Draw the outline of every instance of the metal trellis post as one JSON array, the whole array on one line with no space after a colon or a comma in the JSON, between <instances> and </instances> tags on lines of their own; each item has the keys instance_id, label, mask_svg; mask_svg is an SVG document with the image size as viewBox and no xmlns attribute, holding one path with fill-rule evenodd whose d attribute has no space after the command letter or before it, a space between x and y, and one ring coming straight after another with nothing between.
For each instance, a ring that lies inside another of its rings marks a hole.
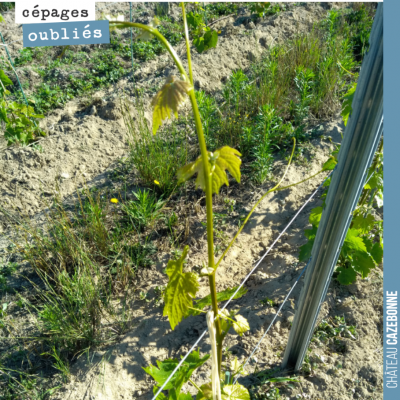
<instances>
[{"instance_id":1,"label":"metal trellis post","mask_svg":"<svg viewBox=\"0 0 400 400\"><path fill-rule=\"evenodd\" d=\"M325 298L337 260L355 208L364 185L368 169L371 164L383 130L383 17L382 2L377 9L370 37L371 46L363 61L357 87L352 106L353 111L344 132L344 138L339 152L338 163L327 194L326 205L321 218L312 251L312 259L305 276L304 286L301 293L297 309L282 362L282 367L297 370L301 367L315 326L322 302Z\"/></svg>"}]
</instances>

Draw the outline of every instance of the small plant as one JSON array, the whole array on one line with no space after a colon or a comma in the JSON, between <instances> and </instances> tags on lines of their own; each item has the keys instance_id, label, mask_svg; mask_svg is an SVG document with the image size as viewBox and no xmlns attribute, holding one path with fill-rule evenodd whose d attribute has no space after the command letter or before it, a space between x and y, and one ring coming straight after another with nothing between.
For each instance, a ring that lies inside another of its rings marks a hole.
<instances>
[{"instance_id":1,"label":"small plant","mask_svg":"<svg viewBox=\"0 0 400 400\"><path fill-rule=\"evenodd\" d=\"M276 303L271 299L267 297L264 299L260 300L260 303L263 305L269 305L271 307L275 307L276 305Z\"/></svg>"},{"instance_id":2,"label":"small plant","mask_svg":"<svg viewBox=\"0 0 400 400\"><path fill-rule=\"evenodd\" d=\"M187 16L187 24L192 28L191 32L193 39L193 43L198 53L202 53L212 48L216 47L218 40L218 32L208 27L204 22L203 16L198 13L190 12Z\"/></svg>"},{"instance_id":3,"label":"small plant","mask_svg":"<svg viewBox=\"0 0 400 400\"><path fill-rule=\"evenodd\" d=\"M315 330L313 336L312 341L316 341L327 342L331 339L338 338L349 338L355 340L357 337L356 327L351 325L347 325L344 316L335 316L335 318L328 321L323 319Z\"/></svg>"},{"instance_id":4,"label":"small plant","mask_svg":"<svg viewBox=\"0 0 400 400\"><path fill-rule=\"evenodd\" d=\"M336 278L339 283L346 285L350 284L355 281L359 274L363 279L369 275L370 271L381 263L383 259L383 229L382 222L373 211L375 202L377 207L383 206L383 140L378 149L373 163L370 168L367 176L367 180L357 206L353 213L353 218L349 229L343 243L335 270ZM305 234L308 240L306 244L300 247L299 261L307 261L311 255L312 248L324 207L327 191L321 196L324 202L322 207L316 207L311 211L309 219L312 228L305 230ZM332 167L336 164L337 160L338 149L336 149L325 165ZM323 184L328 191L330 183L330 178Z\"/></svg>"},{"instance_id":5,"label":"small plant","mask_svg":"<svg viewBox=\"0 0 400 400\"><path fill-rule=\"evenodd\" d=\"M250 10L253 14L254 12L258 17L262 18L265 14L266 15L271 6L271 3L269 2L255 2L250 4Z\"/></svg>"},{"instance_id":6,"label":"small plant","mask_svg":"<svg viewBox=\"0 0 400 400\"><path fill-rule=\"evenodd\" d=\"M35 114L33 107L13 101L8 101L7 96L11 94L5 87L14 84L6 75L3 70L0 70L0 120L5 124L4 135L7 141L7 145L18 143L23 145L27 145L38 139L41 136L45 136L45 132L39 128L34 120L39 118L43 118L43 115Z\"/></svg>"},{"instance_id":7,"label":"small plant","mask_svg":"<svg viewBox=\"0 0 400 400\"><path fill-rule=\"evenodd\" d=\"M227 299L241 297L246 291L234 288L217 293L216 289L215 272L260 201L269 193L278 189L283 178L258 201L245 220L235 236L230 242L216 263L215 258L214 235L219 232L214 226L223 225L226 214L213 214L213 193L218 194L222 185L229 185L227 171L240 183L241 152L225 145L211 152L207 149L207 145L193 84L192 68L185 5L181 3L184 25L189 74L186 72L177 54L171 45L156 27L156 21L148 25L126 22L110 21L111 25L121 28L135 27L142 30L141 37L151 38L155 36L168 51L179 71L180 77L169 76L152 101L153 113L153 134L157 133L164 120L178 114L180 106L188 96L191 103L200 151L196 160L180 168L177 173L178 183L182 183L197 175L195 185L203 190L206 194L208 261L199 273L209 279L210 295L193 303L199 287L199 274L188 269L186 262L190 246L185 246L182 252L174 255L168 263L165 271L169 279L164 296L164 310L163 315L168 317L172 330L184 319L193 313L203 313L204 308L211 306L213 310L206 313L212 343L213 363L212 382L198 387L194 384L198 391L197 398L206 400L212 397L212 393L222 393L223 398L250 400L249 392L241 385L220 380L222 366L223 342L231 327L241 336L250 329L248 322L237 310L219 310L218 303ZM144 369L155 379L157 385L154 391L157 397L163 399L167 398L161 391L161 387L168 391L168 398L188 398L192 395L181 393L182 385L188 381L192 382L190 378L194 370L202 365L209 358L209 354L201 358L199 352L193 352L186 359L177 374L170 374L178 364L177 358L157 362L157 366L152 365ZM242 73L237 73L232 80L230 89L224 95L233 100L237 112L238 108L240 89L248 78ZM199 26L199 20L195 14L191 15L193 25ZM236 114L236 118L241 119L240 114ZM289 163L293 156L294 148ZM167 383L167 377L171 378Z\"/></svg>"},{"instance_id":8,"label":"small plant","mask_svg":"<svg viewBox=\"0 0 400 400\"><path fill-rule=\"evenodd\" d=\"M133 201L128 201L123 204L122 209L125 213L130 222L135 228L137 232L141 232L146 227L150 224L161 218L162 216L160 211L165 202L157 199L150 191L145 190L141 191L140 189L132 194L137 198Z\"/></svg>"},{"instance_id":9,"label":"small plant","mask_svg":"<svg viewBox=\"0 0 400 400\"><path fill-rule=\"evenodd\" d=\"M147 121L144 116L143 104L138 100L134 104L138 111L138 118L134 119L129 112L129 105L126 103L122 109L125 123L129 136L128 140L130 147L130 160L139 172L142 179L146 185L152 187L158 192L160 192L166 197L170 196L180 185L176 178L177 170L186 164L188 159L189 153L188 142L185 135L185 130L181 128L186 126L186 122L174 121L167 137L164 132L154 137L153 136Z\"/></svg>"},{"instance_id":10,"label":"small plant","mask_svg":"<svg viewBox=\"0 0 400 400\"><path fill-rule=\"evenodd\" d=\"M18 265L17 263L9 263L7 264L3 264L5 265L0 264L0 291L6 291L9 289L7 283L7 277L11 276L17 269Z\"/></svg>"}]
</instances>

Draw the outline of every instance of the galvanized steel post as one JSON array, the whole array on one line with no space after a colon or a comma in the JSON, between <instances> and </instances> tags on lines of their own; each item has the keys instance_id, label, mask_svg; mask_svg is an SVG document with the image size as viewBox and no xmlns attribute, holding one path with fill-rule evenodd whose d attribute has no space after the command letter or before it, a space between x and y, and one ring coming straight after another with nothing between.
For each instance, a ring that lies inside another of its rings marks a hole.
<instances>
[{"instance_id":1,"label":"galvanized steel post","mask_svg":"<svg viewBox=\"0 0 400 400\"><path fill-rule=\"evenodd\" d=\"M372 161L383 130L383 17L382 2L377 9L370 37L370 48L363 61L357 87L352 106L353 110L343 134L343 141L339 152L336 170L333 174L326 201L326 206L323 212L312 251L312 259L305 276L304 286L301 293L298 306L290 333L288 343L283 358L282 367L298 370L302 364L313 333L322 302L325 298L337 260L355 208L364 185L368 169Z\"/></svg>"}]
</instances>

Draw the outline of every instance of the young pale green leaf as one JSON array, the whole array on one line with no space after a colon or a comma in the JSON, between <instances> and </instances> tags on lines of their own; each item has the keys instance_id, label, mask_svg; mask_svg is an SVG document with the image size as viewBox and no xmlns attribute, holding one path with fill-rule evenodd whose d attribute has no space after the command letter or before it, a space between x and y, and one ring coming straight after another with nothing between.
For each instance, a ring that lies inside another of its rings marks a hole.
<instances>
[{"instance_id":1,"label":"young pale green leaf","mask_svg":"<svg viewBox=\"0 0 400 400\"><path fill-rule=\"evenodd\" d=\"M180 393L178 397L177 396L177 400L193 400L193 398L191 394L187 393L186 394L184 393Z\"/></svg>"},{"instance_id":2,"label":"young pale green leaf","mask_svg":"<svg viewBox=\"0 0 400 400\"><path fill-rule=\"evenodd\" d=\"M364 188L367 189L373 189L377 188L378 189L382 189L383 187L383 176L380 175L382 174L375 173L368 181L365 185Z\"/></svg>"},{"instance_id":3,"label":"young pale green leaf","mask_svg":"<svg viewBox=\"0 0 400 400\"><path fill-rule=\"evenodd\" d=\"M361 274L362 278L366 278L369 274L371 270L375 267L375 263L373 258L372 257L368 252L356 251L353 255L353 263L352 263L355 270Z\"/></svg>"},{"instance_id":4,"label":"young pale green leaf","mask_svg":"<svg viewBox=\"0 0 400 400\"><path fill-rule=\"evenodd\" d=\"M221 311L220 312L220 321L221 329L223 333L224 337L228 332L230 328L231 328L233 323L232 324L231 318L234 316L227 312L229 311L225 309Z\"/></svg>"},{"instance_id":5,"label":"young pale green leaf","mask_svg":"<svg viewBox=\"0 0 400 400\"><path fill-rule=\"evenodd\" d=\"M193 306L192 299L196 294L199 287L198 278L197 274L191 272L183 273L183 264L188 252L189 248L187 245L183 251L181 258L177 260L170 260L167 265L166 272L169 277L169 281L164 296L165 305L163 315L168 316L172 331L187 313L189 308Z\"/></svg>"},{"instance_id":6,"label":"young pale green leaf","mask_svg":"<svg viewBox=\"0 0 400 400\"><path fill-rule=\"evenodd\" d=\"M216 30L213 30L209 28L206 28L206 31L204 35L204 51L206 51L210 49L211 48L216 48L218 40L218 34Z\"/></svg>"},{"instance_id":7,"label":"young pale green leaf","mask_svg":"<svg viewBox=\"0 0 400 400\"><path fill-rule=\"evenodd\" d=\"M212 400L213 398L212 387L212 383L210 382L211 383L204 384L200 386L201 391L198 392L196 396L196 400Z\"/></svg>"},{"instance_id":8,"label":"young pale green leaf","mask_svg":"<svg viewBox=\"0 0 400 400\"><path fill-rule=\"evenodd\" d=\"M318 227L320 220L322 215L323 209L322 207L317 207L313 209L312 210L310 214L309 221L313 226Z\"/></svg>"},{"instance_id":9,"label":"young pale green leaf","mask_svg":"<svg viewBox=\"0 0 400 400\"><path fill-rule=\"evenodd\" d=\"M199 54L203 53L205 48L204 39L204 37L202 36L197 36L193 41L193 43L196 49Z\"/></svg>"},{"instance_id":10,"label":"young pale green leaf","mask_svg":"<svg viewBox=\"0 0 400 400\"><path fill-rule=\"evenodd\" d=\"M4 71L0 69L0 79L3 85L5 86L12 85L13 83L4 72Z\"/></svg>"},{"instance_id":11,"label":"young pale green leaf","mask_svg":"<svg viewBox=\"0 0 400 400\"><path fill-rule=\"evenodd\" d=\"M337 279L340 283L344 285L348 285L355 281L357 276L356 272L353 268L349 267L351 268L338 267L336 271L340 273L337 277Z\"/></svg>"},{"instance_id":12,"label":"young pale green leaf","mask_svg":"<svg viewBox=\"0 0 400 400\"><path fill-rule=\"evenodd\" d=\"M239 373L242 375L248 375L248 373L244 370L243 366L244 365L239 362L237 357L235 357L235 358L230 364L230 369L233 375L237 375Z\"/></svg>"},{"instance_id":13,"label":"young pale green leaf","mask_svg":"<svg viewBox=\"0 0 400 400\"><path fill-rule=\"evenodd\" d=\"M323 183L323 187L329 187L331 182L331 177L330 177ZM324 193L325 195L326 197L326 192Z\"/></svg>"},{"instance_id":14,"label":"young pale green leaf","mask_svg":"<svg viewBox=\"0 0 400 400\"><path fill-rule=\"evenodd\" d=\"M188 381L194 371L202 365L209 359L210 355L206 354L204 357L200 358L200 351L193 351L187 358L179 369L167 384L164 389L168 390L175 389L175 392L179 393L182 385ZM148 374L152 376L159 386L163 385L164 383L179 363L178 359L167 359L163 361L157 361L157 367L150 365L149 367L143 368Z\"/></svg>"},{"instance_id":15,"label":"young pale green leaf","mask_svg":"<svg viewBox=\"0 0 400 400\"><path fill-rule=\"evenodd\" d=\"M236 332L239 336L242 336L246 331L250 330L250 327L248 322L247 319L240 315L236 315L235 318L236 321L233 323L233 327Z\"/></svg>"},{"instance_id":16,"label":"young pale green leaf","mask_svg":"<svg viewBox=\"0 0 400 400\"><path fill-rule=\"evenodd\" d=\"M180 80L173 76L168 77L166 82L160 90L152 100L153 112L153 134L155 134L165 119L171 118L171 113L178 117L178 108L185 100L187 95L193 88L190 83Z\"/></svg>"},{"instance_id":17,"label":"young pale green leaf","mask_svg":"<svg viewBox=\"0 0 400 400\"><path fill-rule=\"evenodd\" d=\"M336 167L337 163L337 159L333 156L330 156L330 157L323 165L322 169L323 171L332 170Z\"/></svg>"},{"instance_id":18,"label":"young pale green leaf","mask_svg":"<svg viewBox=\"0 0 400 400\"><path fill-rule=\"evenodd\" d=\"M154 37L155 36L148 31L142 29L140 34L137 37L138 40L147 41L149 41L153 39ZM149 24L150 27L155 28L162 23L161 22L161 21L155 16Z\"/></svg>"},{"instance_id":19,"label":"young pale green leaf","mask_svg":"<svg viewBox=\"0 0 400 400\"><path fill-rule=\"evenodd\" d=\"M167 397L162 393L161 393L157 396L156 400L167 400ZM158 386L154 386L153 389L153 394L155 395L159 389L159 387Z\"/></svg>"},{"instance_id":20,"label":"young pale green leaf","mask_svg":"<svg viewBox=\"0 0 400 400\"><path fill-rule=\"evenodd\" d=\"M365 219L363 215L358 215L352 219L352 228L358 230L363 234L370 232L373 228L374 227L375 219L371 214L369 214L365 217Z\"/></svg>"},{"instance_id":21,"label":"young pale green leaf","mask_svg":"<svg viewBox=\"0 0 400 400\"><path fill-rule=\"evenodd\" d=\"M224 386L221 394L222 396L222 400L250 400L250 396L248 390L243 386L237 383L234 385L226 385Z\"/></svg>"},{"instance_id":22,"label":"young pale green leaf","mask_svg":"<svg viewBox=\"0 0 400 400\"><path fill-rule=\"evenodd\" d=\"M195 14L192 12L191 12L187 14L187 21L188 25L192 27L193 29L197 29L200 26L204 25L203 21L203 17L199 14Z\"/></svg>"},{"instance_id":23,"label":"young pale green leaf","mask_svg":"<svg viewBox=\"0 0 400 400\"><path fill-rule=\"evenodd\" d=\"M225 170L227 169L239 184L241 176L240 171L241 160L239 157L242 155L238 151L228 146L225 146L213 152L209 152L209 160L208 160L212 177L212 192L218 194L220 188L223 184L230 185ZM196 185L205 191L205 181L203 161L202 156L199 156L197 160L185 166L178 170L178 181L183 182L188 180L195 174L197 173Z\"/></svg>"},{"instance_id":24,"label":"young pale green leaf","mask_svg":"<svg viewBox=\"0 0 400 400\"><path fill-rule=\"evenodd\" d=\"M162 362L157 360L158 367L151 365L148 367L143 367L144 371L153 377L153 378L157 383L160 387L167 380L179 361L176 359L167 359ZM175 375L167 384L165 387L166 390L170 390L174 387Z\"/></svg>"},{"instance_id":25,"label":"young pale green leaf","mask_svg":"<svg viewBox=\"0 0 400 400\"><path fill-rule=\"evenodd\" d=\"M371 251L370 253L374 260L376 264L378 264L382 263L383 257L383 249L380 243L378 242L376 242L372 247Z\"/></svg>"},{"instance_id":26,"label":"young pale green leaf","mask_svg":"<svg viewBox=\"0 0 400 400\"><path fill-rule=\"evenodd\" d=\"M187 372L186 376L187 380L188 380L194 371L202 365L210 358L210 354L206 354L204 357L200 358L200 352L199 350L197 351L193 351L186 359L183 365L187 365Z\"/></svg>"},{"instance_id":27,"label":"young pale green leaf","mask_svg":"<svg viewBox=\"0 0 400 400\"><path fill-rule=\"evenodd\" d=\"M343 106L341 114L343 118L344 125L346 126L348 121L348 119L352 112L352 104L354 97L357 85L357 83L353 83L353 84L349 90L345 95L344 97Z\"/></svg>"},{"instance_id":28,"label":"young pale green leaf","mask_svg":"<svg viewBox=\"0 0 400 400\"><path fill-rule=\"evenodd\" d=\"M238 287L232 287L234 288L229 288L221 292L217 293L217 301L220 302L228 300L235 292L237 288ZM207 295L207 296L200 300L196 301L194 308L199 309L197 310L202 310L206 307L211 305L211 295ZM234 299L237 299L241 297L247 293L247 289L243 287L242 287L235 296ZM189 315L199 315L200 313L201 312L197 311L190 309L189 311Z\"/></svg>"}]
</instances>

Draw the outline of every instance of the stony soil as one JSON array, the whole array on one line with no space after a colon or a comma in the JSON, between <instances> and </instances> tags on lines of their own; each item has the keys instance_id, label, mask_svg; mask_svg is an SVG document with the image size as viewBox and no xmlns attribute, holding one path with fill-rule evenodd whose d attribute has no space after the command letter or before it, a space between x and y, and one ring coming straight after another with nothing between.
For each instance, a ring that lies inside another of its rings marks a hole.
<instances>
[{"instance_id":1,"label":"stony soil","mask_svg":"<svg viewBox=\"0 0 400 400\"><path fill-rule=\"evenodd\" d=\"M82 108L78 99L69 103L65 108L50 113L43 122L43 127L50 135L40 142L44 151L15 147L4 149L6 143L0 138L0 198L9 211L19 216L25 214L36 221L43 218L47 200L51 200L56 189L66 200L84 180L90 185L114 187L109 178L118 160L126 155L128 148L118 100L123 91L128 94L133 90L130 76L111 88L95 94L97 98L90 107ZM344 288L332 280L319 320L345 316L347 325L355 325L358 333L355 339L342 337L339 344L311 344L310 360L313 365L311 373L292 388L280 387L283 398L334 399L382 399L382 269L378 268L366 279ZM170 331L168 321L162 317L162 304L137 300L132 305L132 330L115 346L90 353L89 358L81 357L72 367L72 381L52 399L151 399L153 382L141 368L162 358L182 356L206 328L205 318L201 315L183 321L174 331ZM252 25L246 15L224 19L217 26L222 32L217 48L202 55L193 52L194 74L197 88L216 93L233 70L247 67L275 42L286 40L298 32L310 30L311 23L325 15L326 8L339 5L319 5L309 3ZM306 207L246 284L248 294L233 303L250 322L251 332L241 338L233 333L228 335L226 346L241 361L245 360L275 315L278 307L272 307L259 302L268 296L279 306L300 273L303 265L298 264L298 247L305 243L304 230L308 226L309 211L320 203L319 195ZM322 174L306 183L269 196L262 202L238 241L220 267L217 274L218 290L237 285L249 271L323 179ZM279 366L285 347L302 284L301 279L261 346L257 358L258 372ZM310 145L310 161L304 165L291 166L283 185L297 182L318 171L334 146L328 139L314 139ZM175 70L164 54L153 61L143 64L135 76L135 84L149 91L154 86L159 87L165 77ZM192 209L189 225L191 251L188 268L195 268L206 259L204 227L200 223L205 217L204 207ZM155 287L167 284L163 273L167 260L165 255L153 268L142 272L136 289L146 291L153 299ZM246 204L247 211L272 184L256 188L245 182L244 188L234 184L222 194ZM339 132L344 130L339 117L323 125L324 137L331 136L334 142L340 142ZM14 228L0 218L0 249L8 246ZM7 42L21 38L21 28L13 25L11 16L6 14ZM128 13L128 3L97 3L97 7L107 11ZM207 382L210 369L207 363L193 376L198 385ZM253 362L248 369L250 375L242 382L248 385L254 383L252 376L255 366ZM278 160L275 165L274 176L281 175L285 164ZM207 282L203 279L199 296L208 294ZM200 345L202 353L211 350L206 338ZM228 237L234 233L234 225L227 229ZM184 54L184 46L177 46L178 54ZM194 387L187 386L187 390L194 393ZM10 49L15 52L18 48L17 44ZM209 75L210 68L217 72Z\"/></svg>"}]
</instances>

